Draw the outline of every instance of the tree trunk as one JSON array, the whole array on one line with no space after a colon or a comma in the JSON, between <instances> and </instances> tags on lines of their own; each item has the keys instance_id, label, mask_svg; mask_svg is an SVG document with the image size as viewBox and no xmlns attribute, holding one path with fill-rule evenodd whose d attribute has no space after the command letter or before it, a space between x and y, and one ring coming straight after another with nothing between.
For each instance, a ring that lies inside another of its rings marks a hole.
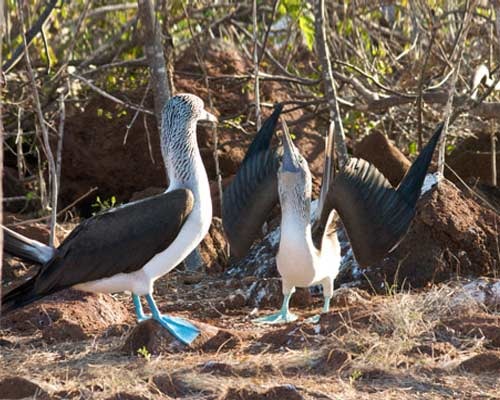
<instances>
[{"instance_id":1,"label":"tree trunk","mask_svg":"<svg viewBox=\"0 0 500 400\"><path fill-rule=\"evenodd\" d=\"M172 96L172 89L170 85L171 80L168 76L161 38L161 30L159 22L156 18L154 7L151 0L138 0L139 17L143 27L143 35L144 47L149 67L151 78L154 83L152 86L153 90L155 113L158 127L160 130L161 122L161 112L165 103Z\"/></svg>"}]
</instances>

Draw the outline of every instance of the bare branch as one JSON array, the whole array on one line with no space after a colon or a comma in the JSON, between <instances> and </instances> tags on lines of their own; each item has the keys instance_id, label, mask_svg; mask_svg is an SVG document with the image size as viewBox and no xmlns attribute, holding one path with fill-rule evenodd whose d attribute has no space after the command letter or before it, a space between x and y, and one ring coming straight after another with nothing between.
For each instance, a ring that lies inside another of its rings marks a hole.
<instances>
[{"instance_id":1,"label":"bare branch","mask_svg":"<svg viewBox=\"0 0 500 400\"><path fill-rule=\"evenodd\" d=\"M42 134L43 143L49 166L49 172L51 187L51 207L53 211L57 207L58 185L56 174L56 168L53 154L50 145L48 132L41 105L40 99L30 58L28 49L24 53L28 75L32 89L37 115ZM22 4L19 8L20 19L22 30L24 44L26 49L28 48L28 44L25 29L24 14ZM54 246L55 230L55 215L53 212L50 223L50 245Z\"/></svg>"},{"instance_id":2,"label":"bare branch","mask_svg":"<svg viewBox=\"0 0 500 400\"><path fill-rule=\"evenodd\" d=\"M147 57L152 80L156 83L153 86L154 104L158 127L161 127L161 114L163 107L166 102L172 95L172 88L170 87L164 55L161 38L161 31L159 23L155 15L153 4L151 0L138 0L139 14L144 30L144 46Z\"/></svg>"},{"instance_id":3,"label":"bare branch","mask_svg":"<svg viewBox=\"0 0 500 400\"><path fill-rule=\"evenodd\" d=\"M334 78L331 66L329 50L327 44L326 33L325 10L325 0L316 0L315 13L316 37L317 47L322 68L323 79L325 86L326 93L330 114L330 123L334 125L335 148L339 162L339 166L343 167L348 160L347 148L345 142L345 135L343 129L337 97Z\"/></svg>"}]
</instances>

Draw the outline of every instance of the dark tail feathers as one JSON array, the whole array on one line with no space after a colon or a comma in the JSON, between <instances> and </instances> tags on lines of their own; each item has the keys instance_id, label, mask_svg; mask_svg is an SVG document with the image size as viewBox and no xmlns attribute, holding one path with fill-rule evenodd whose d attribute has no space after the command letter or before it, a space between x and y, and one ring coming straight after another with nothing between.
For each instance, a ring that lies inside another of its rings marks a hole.
<instances>
[{"instance_id":1,"label":"dark tail feathers","mask_svg":"<svg viewBox=\"0 0 500 400\"><path fill-rule=\"evenodd\" d=\"M423 149L408 171L399 185L397 191L407 203L410 207L414 208L420 195L420 194L423 183L436 146L439 141L443 128L443 123L440 123L432 137Z\"/></svg>"},{"instance_id":2,"label":"dark tail feathers","mask_svg":"<svg viewBox=\"0 0 500 400\"><path fill-rule=\"evenodd\" d=\"M44 264L53 258L57 251L57 250L40 242L28 238L3 226L4 236L4 250L11 255L18 257L25 260L40 264Z\"/></svg>"},{"instance_id":3,"label":"dark tail feathers","mask_svg":"<svg viewBox=\"0 0 500 400\"><path fill-rule=\"evenodd\" d=\"M34 287L35 283L35 279L31 278L29 280L19 286L8 292L2 297L2 314L4 314L28 304L37 300L40 296L35 294Z\"/></svg>"}]
</instances>

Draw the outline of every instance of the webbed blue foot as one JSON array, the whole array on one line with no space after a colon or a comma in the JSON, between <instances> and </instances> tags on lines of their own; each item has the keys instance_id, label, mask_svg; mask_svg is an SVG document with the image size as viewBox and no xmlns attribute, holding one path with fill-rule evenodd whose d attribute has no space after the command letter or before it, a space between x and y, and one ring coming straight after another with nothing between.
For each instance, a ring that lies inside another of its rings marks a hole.
<instances>
[{"instance_id":1,"label":"webbed blue foot","mask_svg":"<svg viewBox=\"0 0 500 400\"><path fill-rule=\"evenodd\" d=\"M324 305L322 310L322 315L323 313L327 313L329 310L331 297L325 297L324 301ZM321 315L321 314L319 315L317 315L307 318L305 322L315 324L319 323L319 322Z\"/></svg>"},{"instance_id":2,"label":"webbed blue foot","mask_svg":"<svg viewBox=\"0 0 500 400\"><path fill-rule=\"evenodd\" d=\"M140 323L145 320L153 318L157 321L173 335L178 340L187 345L192 343L200 333L199 329L197 328L190 322L180 318L161 314L154 300L150 294L146 296L147 301L153 315L148 315L144 314L141 302L139 296L133 294L133 300L137 319Z\"/></svg>"},{"instance_id":3,"label":"webbed blue foot","mask_svg":"<svg viewBox=\"0 0 500 400\"><path fill-rule=\"evenodd\" d=\"M177 317L166 315L161 315L160 313L159 317L152 317L156 320L164 327L177 339L183 343L187 345L191 344L197 337L200 333L199 329L189 322L183 319Z\"/></svg>"},{"instance_id":4,"label":"webbed blue foot","mask_svg":"<svg viewBox=\"0 0 500 400\"><path fill-rule=\"evenodd\" d=\"M260 324L275 324L286 323L295 321L298 317L294 314L289 311L289 303L292 293L290 293L286 295L285 294L282 306L280 312L266 316L261 317L256 319L253 319L252 322Z\"/></svg>"},{"instance_id":5,"label":"webbed blue foot","mask_svg":"<svg viewBox=\"0 0 500 400\"><path fill-rule=\"evenodd\" d=\"M258 318L252 320L252 322L260 324L276 324L292 322L298 319L298 316L290 312L284 313L280 312L266 316L265 316Z\"/></svg>"},{"instance_id":6,"label":"webbed blue foot","mask_svg":"<svg viewBox=\"0 0 500 400\"><path fill-rule=\"evenodd\" d=\"M315 324L319 323L320 317L320 315L315 315L311 317L310 317L305 320L305 322L313 324Z\"/></svg>"}]
</instances>

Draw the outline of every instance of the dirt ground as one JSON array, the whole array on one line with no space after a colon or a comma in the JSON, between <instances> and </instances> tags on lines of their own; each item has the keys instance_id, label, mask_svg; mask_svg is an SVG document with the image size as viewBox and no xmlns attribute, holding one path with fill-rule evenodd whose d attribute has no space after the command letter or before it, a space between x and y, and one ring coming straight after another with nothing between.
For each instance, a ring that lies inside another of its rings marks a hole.
<instances>
[{"instance_id":1,"label":"dirt ground","mask_svg":"<svg viewBox=\"0 0 500 400\"><path fill-rule=\"evenodd\" d=\"M402 292L373 295L359 289L339 288L332 301L332 310L321 317L319 324L307 323L305 319L319 312L322 301L320 295L310 295L309 305L292 308L300 317L297 322L278 326L261 326L252 322L252 318L271 312L277 307L255 308L245 294L256 278L241 279L185 273L180 269L157 282L155 295L162 311L211 325L207 329L219 328L225 334L191 349L182 346L141 348L132 354L124 346L131 334L137 331L131 301L127 295L92 295L68 291L29 306L14 317L5 316L0 342L3 367L0 371L0 398L17 398L32 396L36 398L133 399L158 399L171 398L204 399L455 399L459 398L500 399L500 280L465 285L461 282L445 283L417 293ZM152 335L158 334L159 328L152 328ZM32 383L15 381L22 377Z\"/></svg>"}]
</instances>

